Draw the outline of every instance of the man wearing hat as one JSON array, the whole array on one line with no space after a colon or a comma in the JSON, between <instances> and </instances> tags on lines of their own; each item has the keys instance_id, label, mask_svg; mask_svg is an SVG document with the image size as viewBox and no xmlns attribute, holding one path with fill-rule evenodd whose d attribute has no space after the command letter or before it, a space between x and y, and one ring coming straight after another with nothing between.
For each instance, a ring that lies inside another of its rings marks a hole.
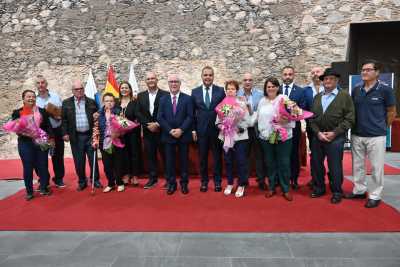
<instances>
[{"instance_id":1,"label":"man wearing hat","mask_svg":"<svg viewBox=\"0 0 400 267\"><path fill-rule=\"evenodd\" d=\"M311 148L313 157L311 166L314 168L315 179L311 198L317 198L322 196L326 193L325 182L325 174L326 172L324 162L326 157L329 168L328 174L330 189L332 193L331 203L336 204L340 203L342 198L343 169L342 165L345 137L347 130L351 128L355 121L355 115L353 101L347 91L338 89L338 83L340 76L334 69L328 67L320 77L320 79L323 83L324 91L318 94L315 98L311 109L315 116L311 120L311 128L314 134L313 140Z\"/></svg>"}]
</instances>

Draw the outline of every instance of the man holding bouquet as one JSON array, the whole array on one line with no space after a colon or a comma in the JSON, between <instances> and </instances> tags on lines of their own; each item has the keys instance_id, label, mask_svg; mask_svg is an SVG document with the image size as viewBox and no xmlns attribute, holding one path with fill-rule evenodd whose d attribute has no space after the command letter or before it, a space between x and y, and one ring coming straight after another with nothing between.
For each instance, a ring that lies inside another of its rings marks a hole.
<instances>
[{"instance_id":1,"label":"man holding bouquet","mask_svg":"<svg viewBox=\"0 0 400 267\"><path fill-rule=\"evenodd\" d=\"M181 175L180 186L181 184L181 192L186 195L189 191L188 188L189 176L188 170L189 154L189 144L192 140L193 107L192 101L189 95L180 92L181 81L176 73L168 76L168 85L170 90L170 94L163 97L160 100L157 118L161 128L161 141L165 144L166 170L168 183L167 194L172 195L177 189L177 185L175 171L175 166L176 150L178 147L179 153L179 159Z\"/></svg>"}]
</instances>

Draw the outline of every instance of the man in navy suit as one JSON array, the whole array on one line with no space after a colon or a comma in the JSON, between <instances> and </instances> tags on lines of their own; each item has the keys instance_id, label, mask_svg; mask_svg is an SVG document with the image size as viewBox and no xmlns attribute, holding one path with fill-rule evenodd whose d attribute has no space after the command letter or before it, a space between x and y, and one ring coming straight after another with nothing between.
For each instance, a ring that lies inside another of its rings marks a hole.
<instances>
[{"instance_id":1,"label":"man in navy suit","mask_svg":"<svg viewBox=\"0 0 400 267\"><path fill-rule=\"evenodd\" d=\"M194 110L194 121L193 140L198 143L200 167L201 183L200 191L205 193L208 189L208 184L209 180L208 173L208 153L211 148L214 162L214 183L216 192L220 192L222 189L221 185L222 167L222 144L218 139L218 135L219 131L215 124L216 118L215 108L225 97L225 93L223 88L213 84L214 76L214 72L213 68L209 66L205 66L202 70L201 78L202 77L203 84L193 89L191 94Z\"/></svg>"},{"instance_id":2,"label":"man in navy suit","mask_svg":"<svg viewBox=\"0 0 400 267\"><path fill-rule=\"evenodd\" d=\"M300 108L305 108L305 99L303 89L295 84L294 83L295 72L293 66L285 66L282 70L282 79L283 83L280 89L280 93L287 95L289 99L297 103ZM300 140L301 136L301 126L300 122L296 122L296 126L293 130L292 146L291 157L291 176L290 181L293 189L298 189L298 178L300 170L299 149Z\"/></svg>"},{"instance_id":3,"label":"man in navy suit","mask_svg":"<svg viewBox=\"0 0 400 267\"><path fill-rule=\"evenodd\" d=\"M168 76L168 83L170 91L169 95L164 96L160 99L157 119L161 129L161 141L165 144L166 170L168 182L167 194L172 195L177 189L175 170L176 147L179 151L179 162L181 174L181 178L180 182L181 188L181 192L186 195L189 191L188 186L189 179L188 174L189 150L189 144L192 140L192 134L191 134L193 119L193 108L192 101L189 95L180 92L181 81L176 73Z\"/></svg>"}]
</instances>

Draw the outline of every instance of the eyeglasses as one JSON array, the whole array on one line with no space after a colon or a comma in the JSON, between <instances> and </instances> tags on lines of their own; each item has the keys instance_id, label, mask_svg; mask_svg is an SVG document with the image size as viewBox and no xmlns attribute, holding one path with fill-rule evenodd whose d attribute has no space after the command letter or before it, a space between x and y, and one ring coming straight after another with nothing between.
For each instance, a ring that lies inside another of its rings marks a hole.
<instances>
[{"instance_id":1,"label":"eyeglasses","mask_svg":"<svg viewBox=\"0 0 400 267\"><path fill-rule=\"evenodd\" d=\"M84 90L84 88L82 87L78 88L75 88L72 90L77 91Z\"/></svg>"},{"instance_id":2,"label":"eyeglasses","mask_svg":"<svg viewBox=\"0 0 400 267\"><path fill-rule=\"evenodd\" d=\"M371 72L376 70L373 68L364 68L366 69L362 69L361 72Z\"/></svg>"},{"instance_id":3,"label":"eyeglasses","mask_svg":"<svg viewBox=\"0 0 400 267\"><path fill-rule=\"evenodd\" d=\"M250 82L254 80L251 79L243 79L244 82Z\"/></svg>"},{"instance_id":4,"label":"eyeglasses","mask_svg":"<svg viewBox=\"0 0 400 267\"><path fill-rule=\"evenodd\" d=\"M179 83L181 81L175 80L171 80L167 82L173 84L175 83Z\"/></svg>"}]
</instances>

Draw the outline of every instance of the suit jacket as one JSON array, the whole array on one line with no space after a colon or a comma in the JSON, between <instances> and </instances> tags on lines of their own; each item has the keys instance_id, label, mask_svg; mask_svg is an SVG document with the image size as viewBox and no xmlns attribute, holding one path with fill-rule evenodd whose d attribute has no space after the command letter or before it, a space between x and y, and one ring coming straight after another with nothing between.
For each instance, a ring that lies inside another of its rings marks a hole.
<instances>
[{"instance_id":1,"label":"suit jacket","mask_svg":"<svg viewBox=\"0 0 400 267\"><path fill-rule=\"evenodd\" d=\"M190 96L181 92L180 92L176 109L176 113L173 115L173 107L170 94L164 96L160 99L158 112L157 117L158 122L161 127L161 141L165 143L188 143L192 141L192 136L193 110L193 106L192 101ZM178 139L177 139L170 135L170 131L176 128L180 128L183 132L182 136Z\"/></svg>"},{"instance_id":2,"label":"suit jacket","mask_svg":"<svg viewBox=\"0 0 400 267\"><path fill-rule=\"evenodd\" d=\"M295 102L299 107L303 109L306 108L306 103L305 99L304 92L303 88L294 84L289 96L289 99ZM280 93L283 94L283 84L280 88Z\"/></svg>"},{"instance_id":3,"label":"suit jacket","mask_svg":"<svg viewBox=\"0 0 400 267\"><path fill-rule=\"evenodd\" d=\"M77 136L76 127L76 118L74 96L65 99L62 104L62 132L63 136L65 135L69 135L70 141L71 143L75 142ZM89 133L91 136L94 124L93 114L98 111L96 103L92 98L85 97L85 108L88 121L89 125Z\"/></svg>"},{"instance_id":4,"label":"suit jacket","mask_svg":"<svg viewBox=\"0 0 400 267\"><path fill-rule=\"evenodd\" d=\"M216 139L219 131L215 125L216 117L215 107L225 98L225 93L223 88L212 84L212 93L210 106L209 110L205 105L203 95L203 84L201 86L194 88L191 95L194 111L194 125L193 129L196 131L198 136L205 136L210 133L215 135Z\"/></svg>"},{"instance_id":5,"label":"suit jacket","mask_svg":"<svg viewBox=\"0 0 400 267\"><path fill-rule=\"evenodd\" d=\"M164 96L169 94L168 92L160 89L158 89L154 104L154 108L153 115L150 114L149 107L150 106L149 99L149 93L147 90L139 93L137 96L135 108L135 113L136 117L142 126L144 136L150 136L158 133L151 133L147 128L147 123L152 122L157 122L157 117L159 106L160 99Z\"/></svg>"}]
</instances>

